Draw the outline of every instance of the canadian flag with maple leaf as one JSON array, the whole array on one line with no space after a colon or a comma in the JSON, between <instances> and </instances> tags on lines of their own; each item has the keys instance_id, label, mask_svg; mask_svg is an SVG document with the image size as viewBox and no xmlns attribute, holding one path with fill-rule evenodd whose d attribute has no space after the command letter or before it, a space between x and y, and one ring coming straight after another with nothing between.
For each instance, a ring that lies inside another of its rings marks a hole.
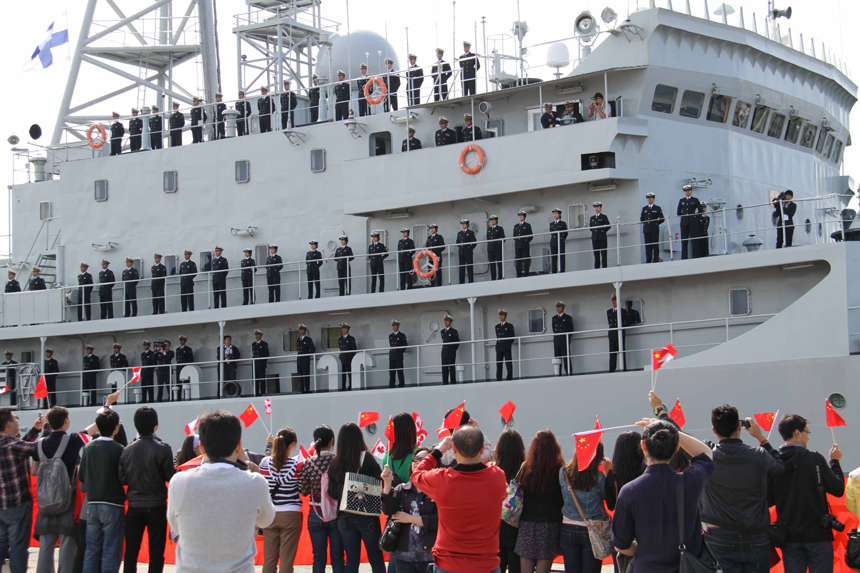
<instances>
[{"instance_id":1,"label":"canadian flag with maple leaf","mask_svg":"<svg viewBox=\"0 0 860 573\"><path fill-rule=\"evenodd\" d=\"M199 422L199 415L195 420L186 425L184 430L186 435L192 435L196 433Z\"/></svg>"},{"instance_id":2,"label":"canadian flag with maple leaf","mask_svg":"<svg viewBox=\"0 0 860 573\"><path fill-rule=\"evenodd\" d=\"M381 441L382 440L378 438L372 449L370 450L372 455L381 461L384 455L388 452L388 447Z\"/></svg>"},{"instance_id":3,"label":"canadian flag with maple leaf","mask_svg":"<svg viewBox=\"0 0 860 573\"><path fill-rule=\"evenodd\" d=\"M131 369L132 373L132 377L131 378L128 382L127 384L131 384L140 381L141 377L141 367L135 367Z\"/></svg>"},{"instance_id":4,"label":"canadian flag with maple leaf","mask_svg":"<svg viewBox=\"0 0 860 573\"><path fill-rule=\"evenodd\" d=\"M413 412L412 416L416 426L416 432L417 440L416 445L420 447L424 440L428 435L427 431L423 429L423 421L417 413Z\"/></svg>"}]
</instances>

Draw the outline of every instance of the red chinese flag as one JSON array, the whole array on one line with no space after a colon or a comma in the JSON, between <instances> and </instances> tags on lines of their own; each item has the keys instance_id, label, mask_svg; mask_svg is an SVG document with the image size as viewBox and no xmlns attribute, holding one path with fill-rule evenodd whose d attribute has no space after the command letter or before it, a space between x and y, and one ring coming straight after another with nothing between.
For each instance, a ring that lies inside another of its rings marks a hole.
<instances>
[{"instance_id":1,"label":"red chinese flag","mask_svg":"<svg viewBox=\"0 0 860 573\"><path fill-rule=\"evenodd\" d=\"M242 420L246 428L253 424L259 417L259 416L252 404L238 417Z\"/></svg>"},{"instance_id":2,"label":"red chinese flag","mask_svg":"<svg viewBox=\"0 0 860 573\"><path fill-rule=\"evenodd\" d=\"M677 355L677 351L671 343L659 350L654 352L652 356L652 370L656 371L670 361Z\"/></svg>"},{"instance_id":3,"label":"red chinese flag","mask_svg":"<svg viewBox=\"0 0 860 573\"><path fill-rule=\"evenodd\" d=\"M447 429L452 431L460 427L462 419L465 409L465 402L463 402L450 413L445 419L443 423L443 427Z\"/></svg>"},{"instance_id":4,"label":"red chinese flag","mask_svg":"<svg viewBox=\"0 0 860 573\"><path fill-rule=\"evenodd\" d=\"M506 425L509 424L513 414L516 408L516 406L512 401L508 401L499 411L500 414Z\"/></svg>"},{"instance_id":5,"label":"red chinese flag","mask_svg":"<svg viewBox=\"0 0 860 573\"><path fill-rule=\"evenodd\" d=\"M679 399L677 399L675 405L669 413L669 417L677 423L679 427L683 428L686 422L682 407Z\"/></svg>"},{"instance_id":6,"label":"red chinese flag","mask_svg":"<svg viewBox=\"0 0 860 573\"><path fill-rule=\"evenodd\" d=\"M376 412L361 412L359 418L359 427L362 428L366 427L378 421L379 419L379 414Z\"/></svg>"},{"instance_id":7,"label":"red chinese flag","mask_svg":"<svg viewBox=\"0 0 860 573\"><path fill-rule=\"evenodd\" d=\"M772 412L766 413L757 413L753 415L754 418L759 426L765 431L770 432L775 421L775 417L776 413Z\"/></svg>"},{"instance_id":8,"label":"red chinese flag","mask_svg":"<svg viewBox=\"0 0 860 573\"><path fill-rule=\"evenodd\" d=\"M585 471L596 457L597 447L601 440L604 432L601 430L595 430L574 435L576 446L576 452L577 466L579 471Z\"/></svg>"},{"instance_id":9,"label":"red chinese flag","mask_svg":"<svg viewBox=\"0 0 860 573\"><path fill-rule=\"evenodd\" d=\"M388 440L389 446L393 444L395 439L394 429L393 422L393 418L390 416L384 433L384 437Z\"/></svg>"},{"instance_id":10,"label":"red chinese flag","mask_svg":"<svg viewBox=\"0 0 860 573\"><path fill-rule=\"evenodd\" d=\"M601 430L602 428L602 427L599 421L599 416L596 416L595 427L594 425L594 430Z\"/></svg>"},{"instance_id":11,"label":"red chinese flag","mask_svg":"<svg viewBox=\"0 0 860 573\"><path fill-rule=\"evenodd\" d=\"M827 427L833 427L848 426L844 420L836 411L833 407L829 400L826 400L826 423Z\"/></svg>"},{"instance_id":12,"label":"red chinese flag","mask_svg":"<svg viewBox=\"0 0 860 573\"><path fill-rule=\"evenodd\" d=\"M34 397L38 399L47 398L49 394L46 385L45 377L43 374L39 379L34 393Z\"/></svg>"}]
</instances>

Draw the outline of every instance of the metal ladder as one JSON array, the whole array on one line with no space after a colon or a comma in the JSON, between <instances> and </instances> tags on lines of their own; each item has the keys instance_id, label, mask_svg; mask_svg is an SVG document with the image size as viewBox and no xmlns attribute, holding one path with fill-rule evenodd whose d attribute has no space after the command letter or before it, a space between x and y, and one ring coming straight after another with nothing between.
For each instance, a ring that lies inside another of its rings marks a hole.
<instances>
[{"instance_id":1,"label":"metal ladder","mask_svg":"<svg viewBox=\"0 0 860 573\"><path fill-rule=\"evenodd\" d=\"M34 266L40 269L40 276L45 280L46 286L49 289L53 288L56 282L57 277L56 276L57 271L56 264L56 253L41 253L38 258ZM26 284L22 290L29 290L29 277ZM22 266L22 272L24 269L22 264Z\"/></svg>"}]
</instances>

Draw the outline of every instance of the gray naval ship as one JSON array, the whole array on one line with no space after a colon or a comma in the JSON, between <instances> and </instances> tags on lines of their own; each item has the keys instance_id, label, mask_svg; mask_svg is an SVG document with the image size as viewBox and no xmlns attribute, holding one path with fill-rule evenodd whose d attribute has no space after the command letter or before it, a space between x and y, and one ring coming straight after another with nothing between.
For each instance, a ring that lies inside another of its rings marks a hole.
<instances>
[{"instance_id":1,"label":"gray naval ship","mask_svg":"<svg viewBox=\"0 0 860 573\"><path fill-rule=\"evenodd\" d=\"M596 414L605 427L627 425L650 414L647 395L652 386L670 407L679 398L691 433L707 439L711 407L729 401L746 416L761 412L800 413L810 419L813 447L826 452L832 439L824 418L828 399L850 426L834 430L850 468L859 465L860 265L852 181L840 170L857 90L846 69L822 44L788 29L785 10L756 15L727 5L652 5L621 19L610 9L578 16L571 39L526 45L527 23L516 21L512 33L475 38L473 52L439 54L446 64L410 63L376 32L350 32L322 15L319 0L249 0L234 22L239 81L248 109L225 86L221 104L212 2L156 1L146 10L99 23L96 0L89 0L51 146L29 152L28 180L11 185L12 253L9 266L24 291L2 296L0 339L18 364L6 369L5 406L14 395L26 425L46 406L33 397L49 347L60 371L49 375L54 398L83 426L113 388L122 388L118 410L128 424L149 383L163 382L159 435L178 448L186 425L208 409L223 408L239 413L253 403L268 427L292 426L304 444L317 424L339 425L365 412L380 412L380 424L366 427L368 446L381 437L387 415L417 411L430 431L461 401L492 440L505 426L497 410L509 400L518 406L510 423L527 438L544 426L554 430L570 456L573 432L592 429ZM144 340L176 349L183 335L194 359L126 386L140 367L158 363L142 355ZM105 95L87 101L74 95L88 65L120 78L125 88L105 83ZM506 310L512 366L496 374L499 309ZM318 242L320 297L309 298L309 241ZM671 342L678 351L676 359L655 374L651 355ZM246 447L262 450L268 428L256 423L247 430ZM96 284L89 300L78 285L79 263L87 263ZM341 354L342 324L349 323L356 348ZM110 368L114 343L128 357L129 367ZM114 121L107 110L139 108L140 125L125 113ZM407 342L390 354L394 320ZM564 333L556 302L572 319L573 333ZM161 254L166 278L153 277L154 253ZM33 267L39 268L47 289L32 290ZM83 367L87 344L101 361ZM198 75L179 79L183 64L195 65ZM649 192L663 214L650 215ZM163 283L165 314L153 314L160 302ZM228 334L236 351L220 351ZM97 272L106 260L115 278ZM268 346L253 346L256 330ZM445 329L446 314L459 335Z\"/></svg>"}]
</instances>

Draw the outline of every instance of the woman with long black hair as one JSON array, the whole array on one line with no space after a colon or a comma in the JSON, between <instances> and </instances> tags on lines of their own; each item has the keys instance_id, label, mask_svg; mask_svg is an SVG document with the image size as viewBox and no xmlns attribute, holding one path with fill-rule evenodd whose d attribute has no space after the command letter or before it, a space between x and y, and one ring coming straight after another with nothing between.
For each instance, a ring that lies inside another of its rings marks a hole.
<instances>
[{"instance_id":1,"label":"woman with long black hair","mask_svg":"<svg viewBox=\"0 0 860 573\"><path fill-rule=\"evenodd\" d=\"M603 464L604 471L611 469L611 461L604 459L603 443L599 442L594 458L585 470L579 472L576 452L566 467L561 468L558 475L564 499L563 518L560 540L560 546L564 561L565 573L601 573L602 561L594 556L589 537L587 520L595 520L606 521L609 517L604 506L604 500L606 489L606 477L599 467Z\"/></svg>"},{"instance_id":2,"label":"woman with long black hair","mask_svg":"<svg viewBox=\"0 0 860 573\"><path fill-rule=\"evenodd\" d=\"M394 475L393 487L410 481L412 457L417 445L417 436L416 425L412 415L406 412L401 412L394 416L392 420L394 432L394 440L389 452L385 453L382 460L382 466L388 465Z\"/></svg>"},{"instance_id":3,"label":"woman with long black hair","mask_svg":"<svg viewBox=\"0 0 860 573\"><path fill-rule=\"evenodd\" d=\"M314 446L314 455L305 462L302 472L300 495L309 497L310 510L308 516L307 528L311 539L313 554L313 573L324 573L330 552L331 565L333 573L344 573L344 550L339 530L336 521L326 522L322 520L320 504L321 500L321 479L327 472L335 456L333 451L335 440L334 432L329 426L324 424L317 427L313 432Z\"/></svg>"},{"instance_id":4,"label":"woman with long black hair","mask_svg":"<svg viewBox=\"0 0 860 573\"><path fill-rule=\"evenodd\" d=\"M625 431L617 437L612 457L611 469L606 472L605 489L605 498L607 507L610 511L614 511L618 493L624 485L641 476L645 470L644 456L640 444L642 438L638 431Z\"/></svg>"},{"instance_id":5,"label":"woman with long black hair","mask_svg":"<svg viewBox=\"0 0 860 573\"><path fill-rule=\"evenodd\" d=\"M503 470L508 484L514 479L525 461L525 447L521 436L516 430L506 429L500 436L494 450L492 463ZM500 526L499 543L500 573L521 573L520 558L516 555L515 550L518 534L518 528L502 521Z\"/></svg>"}]
</instances>

